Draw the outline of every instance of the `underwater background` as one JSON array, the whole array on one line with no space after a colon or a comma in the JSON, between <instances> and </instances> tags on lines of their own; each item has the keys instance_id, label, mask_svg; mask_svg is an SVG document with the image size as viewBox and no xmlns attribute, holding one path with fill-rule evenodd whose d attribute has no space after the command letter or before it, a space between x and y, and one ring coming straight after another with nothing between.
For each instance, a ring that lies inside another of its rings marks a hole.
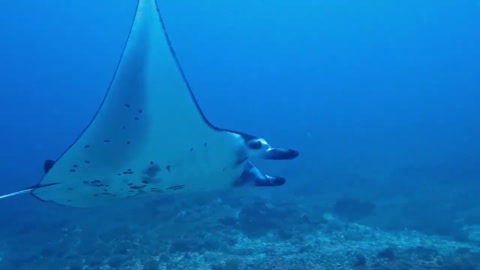
<instances>
[{"instance_id":1,"label":"underwater background","mask_svg":"<svg viewBox=\"0 0 480 270\"><path fill-rule=\"evenodd\" d=\"M292 147L302 153L296 160L285 162L255 162L265 172L287 176L287 183L283 187L241 189L195 196L146 198L93 209L76 209L41 202L28 195L0 200L0 269L205 269L209 270L398 269L480 269L480 4L477 0L374 1L332 0L158 1L167 29L180 62L203 110L210 121L220 127L243 131L266 138L271 144ZM1 2L0 41L0 193L8 193L37 183L43 175L43 160L57 158L85 127L97 110L114 73L133 19L136 1L62 1L19 0Z\"/></svg>"}]
</instances>

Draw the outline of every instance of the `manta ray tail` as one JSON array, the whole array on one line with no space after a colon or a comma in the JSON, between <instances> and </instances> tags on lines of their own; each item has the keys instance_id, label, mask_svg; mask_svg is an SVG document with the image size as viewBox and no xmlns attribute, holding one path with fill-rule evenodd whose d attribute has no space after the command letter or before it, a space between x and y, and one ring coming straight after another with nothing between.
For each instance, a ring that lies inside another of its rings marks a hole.
<instances>
[{"instance_id":1,"label":"manta ray tail","mask_svg":"<svg viewBox=\"0 0 480 270\"><path fill-rule=\"evenodd\" d=\"M0 199L3 199L15 196L29 193L33 191L34 190L39 189L45 187L47 187L58 184L59 183L53 183L44 185L39 185L31 186L31 187L20 190L6 194L2 195L0 195Z\"/></svg>"},{"instance_id":2,"label":"manta ray tail","mask_svg":"<svg viewBox=\"0 0 480 270\"><path fill-rule=\"evenodd\" d=\"M43 188L41 187L46 187L58 184L59 183L50 183L52 184L39 185L39 184L13 192L7 194L1 195L0 194L0 199L3 199L15 196L29 193L36 189ZM44 173L46 173L54 166L55 162L56 161L50 160L46 160L44 163Z\"/></svg>"},{"instance_id":3,"label":"manta ray tail","mask_svg":"<svg viewBox=\"0 0 480 270\"><path fill-rule=\"evenodd\" d=\"M35 188L28 188L26 189L25 189L18 191L2 195L0 195L0 199L3 199L18 195L25 194L30 192Z\"/></svg>"}]
</instances>

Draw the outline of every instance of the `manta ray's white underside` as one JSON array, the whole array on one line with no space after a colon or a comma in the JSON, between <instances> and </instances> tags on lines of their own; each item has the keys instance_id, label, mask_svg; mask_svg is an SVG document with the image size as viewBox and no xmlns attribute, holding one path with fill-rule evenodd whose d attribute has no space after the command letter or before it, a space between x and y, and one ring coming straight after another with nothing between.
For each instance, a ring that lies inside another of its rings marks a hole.
<instances>
[{"instance_id":1,"label":"manta ray's white underside","mask_svg":"<svg viewBox=\"0 0 480 270\"><path fill-rule=\"evenodd\" d=\"M61 156L55 163L47 164L46 173L39 184L31 188L1 196L0 199L29 192L41 200L70 206L85 207L100 205L117 200L147 194L170 194L216 190L232 187L236 181L254 179L258 185L283 185L284 180L275 182L275 178L262 174L247 161L254 151L262 151L264 159L292 159L298 154L294 150L272 149L262 139L252 143L255 137L241 133L220 129L211 125L202 113L178 63L169 41L155 0L139 0L131 30L113 80L101 106L91 122L81 135Z\"/></svg>"},{"instance_id":2,"label":"manta ray's white underside","mask_svg":"<svg viewBox=\"0 0 480 270\"><path fill-rule=\"evenodd\" d=\"M123 54L112 83L100 109L90 124L79 138L56 162L41 181L40 186L55 184L50 186L33 190L33 194L40 199L61 204L81 207L98 205L113 200L149 193L178 193L184 191L201 191L229 187L242 174L243 167L239 160L239 154L242 150L244 141L238 134L213 128L206 120L200 110L185 80L171 49L155 0L140 0L137 7L136 14Z\"/></svg>"}]
</instances>

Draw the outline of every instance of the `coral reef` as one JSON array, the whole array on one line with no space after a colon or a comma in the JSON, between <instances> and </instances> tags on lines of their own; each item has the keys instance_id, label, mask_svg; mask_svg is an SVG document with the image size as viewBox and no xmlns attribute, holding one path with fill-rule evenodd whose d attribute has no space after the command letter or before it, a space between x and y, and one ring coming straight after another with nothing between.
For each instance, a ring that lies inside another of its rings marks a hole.
<instances>
[{"instance_id":1,"label":"coral reef","mask_svg":"<svg viewBox=\"0 0 480 270\"><path fill-rule=\"evenodd\" d=\"M151 270L180 269L233 270L293 270L312 269L399 270L403 269L478 270L480 263L479 226L464 227L465 241L455 241L442 236L425 234L411 230L397 231L387 231L353 222L351 218L344 218L354 211L353 221L370 214L370 206L354 200L344 201L333 208L332 213L318 213L316 208L299 200L294 202L270 201L255 196L229 203L228 199L197 199L189 201L163 201L159 206L151 202L131 204L127 207L99 210L94 213L71 210L64 214L61 222L51 221L55 226L38 229L22 229L22 234L4 234L0 243L0 269L57 269L61 270L126 269ZM24 221L24 227L37 222L38 215Z\"/></svg>"}]
</instances>

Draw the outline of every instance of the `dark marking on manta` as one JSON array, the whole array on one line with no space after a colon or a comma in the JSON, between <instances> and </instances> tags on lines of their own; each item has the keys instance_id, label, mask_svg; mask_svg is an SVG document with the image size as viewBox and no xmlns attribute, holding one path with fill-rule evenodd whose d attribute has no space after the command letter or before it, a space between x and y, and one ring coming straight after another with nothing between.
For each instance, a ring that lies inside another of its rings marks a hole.
<instances>
[{"instance_id":1,"label":"dark marking on manta","mask_svg":"<svg viewBox=\"0 0 480 270\"><path fill-rule=\"evenodd\" d=\"M177 186L168 187L167 189L173 190L177 190L182 189L186 186L184 185L175 185Z\"/></svg>"},{"instance_id":2,"label":"dark marking on manta","mask_svg":"<svg viewBox=\"0 0 480 270\"><path fill-rule=\"evenodd\" d=\"M73 169L68 170L73 173L73 172L77 172L75 171L77 170Z\"/></svg>"},{"instance_id":3,"label":"dark marking on manta","mask_svg":"<svg viewBox=\"0 0 480 270\"><path fill-rule=\"evenodd\" d=\"M143 171L144 174L150 177L155 177L161 170L160 166L155 164L153 164Z\"/></svg>"},{"instance_id":4,"label":"dark marking on manta","mask_svg":"<svg viewBox=\"0 0 480 270\"><path fill-rule=\"evenodd\" d=\"M132 143L129 141L126 142L127 146L128 145Z\"/></svg>"},{"instance_id":5,"label":"dark marking on manta","mask_svg":"<svg viewBox=\"0 0 480 270\"><path fill-rule=\"evenodd\" d=\"M153 177L145 176L142 177L142 182L145 183L145 182L150 183L158 183L162 182L162 179L157 177L158 178Z\"/></svg>"},{"instance_id":6,"label":"dark marking on manta","mask_svg":"<svg viewBox=\"0 0 480 270\"><path fill-rule=\"evenodd\" d=\"M89 160L85 160L84 163L89 164L91 162Z\"/></svg>"},{"instance_id":7,"label":"dark marking on manta","mask_svg":"<svg viewBox=\"0 0 480 270\"><path fill-rule=\"evenodd\" d=\"M124 104L125 107L130 108L130 104Z\"/></svg>"},{"instance_id":8,"label":"dark marking on manta","mask_svg":"<svg viewBox=\"0 0 480 270\"><path fill-rule=\"evenodd\" d=\"M103 184L102 181L98 180L92 180L94 181L86 182L89 184L96 187L102 187L107 186ZM84 182L85 184L85 181Z\"/></svg>"},{"instance_id":9,"label":"dark marking on manta","mask_svg":"<svg viewBox=\"0 0 480 270\"><path fill-rule=\"evenodd\" d=\"M167 165L166 168L168 172L171 172L171 166L169 165Z\"/></svg>"},{"instance_id":10,"label":"dark marking on manta","mask_svg":"<svg viewBox=\"0 0 480 270\"><path fill-rule=\"evenodd\" d=\"M78 165L74 164L73 166L74 168L78 167Z\"/></svg>"},{"instance_id":11,"label":"dark marking on manta","mask_svg":"<svg viewBox=\"0 0 480 270\"><path fill-rule=\"evenodd\" d=\"M89 148L91 146L89 145L85 145L84 148Z\"/></svg>"},{"instance_id":12,"label":"dark marking on manta","mask_svg":"<svg viewBox=\"0 0 480 270\"><path fill-rule=\"evenodd\" d=\"M144 110L140 109L139 108L138 113L142 113L143 111Z\"/></svg>"},{"instance_id":13,"label":"dark marking on manta","mask_svg":"<svg viewBox=\"0 0 480 270\"><path fill-rule=\"evenodd\" d=\"M134 185L129 187L132 189L141 189L145 187L146 187L146 185L136 186Z\"/></svg>"},{"instance_id":14,"label":"dark marking on manta","mask_svg":"<svg viewBox=\"0 0 480 270\"><path fill-rule=\"evenodd\" d=\"M139 120L139 117L134 117L134 120Z\"/></svg>"},{"instance_id":15,"label":"dark marking on manta","mask_svg":"<svg viewBox=\"0 0 480 270\"><path fill-rule=\"evenodd\" d=\"M112 141L109 139L105 139L104 142L106 143L110 143Z\"/></svg>"}]
</instances>

